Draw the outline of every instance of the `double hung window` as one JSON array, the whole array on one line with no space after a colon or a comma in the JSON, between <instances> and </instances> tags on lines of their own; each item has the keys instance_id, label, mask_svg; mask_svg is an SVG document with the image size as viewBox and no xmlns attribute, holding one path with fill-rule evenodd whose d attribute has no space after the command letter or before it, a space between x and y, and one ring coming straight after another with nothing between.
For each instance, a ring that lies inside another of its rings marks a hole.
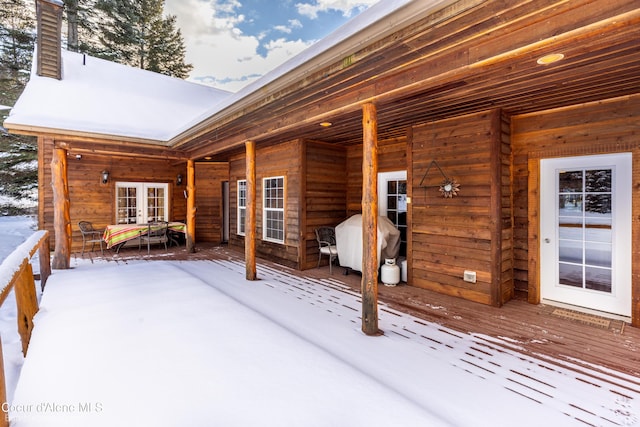
<instances>
[{"instance_id":1,"label":"double hung window","mask_svg":"<svg viewBox=\"0 0 640 427\"><path fill-rule=\"evenodd\" d=\"M237 235L245 235L246 208L247 198L247 180L238 180L237 185L237 204L238 208L237 225Z\"/></svg>"},{"instance_id":2,"label":"double hung window","mask_svg":"<svg viewBox=\"0 0 640 427\"><path fill-rule=\"evenodd\" d=\"M284 176L278 177L263 178L263 240L279 243L284 243L284 202Z\"/></svg>"}]
</instances>

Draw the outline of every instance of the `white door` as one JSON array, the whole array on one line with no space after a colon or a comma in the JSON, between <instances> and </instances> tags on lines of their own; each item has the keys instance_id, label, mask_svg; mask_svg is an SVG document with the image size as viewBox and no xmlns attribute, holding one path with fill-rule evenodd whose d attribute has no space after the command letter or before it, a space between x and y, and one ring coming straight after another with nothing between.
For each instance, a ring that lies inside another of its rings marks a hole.
<instances>
[{"instance_id":1,"label":"white door","mask_svg":"<svg viewBox=\"0 0 640 427\"><path fill-rule=\"evenodd\" d=\"M550 159L541 160L540 173L541 194L540 247L540 262L541 296L544 302L556 302L627 317L631 315L631 208L632 158L630 153Z\"/></svg>"},{"instance_id":2,"label":"white door","mask_svg":"<svg viewBox=\"0 0 640 427\"><path fill-rule=\"evenodd\" d=\"M400 232L401 237L400 256L406 256L407 236L407 175L406 171L396 171L394 172L386 172L378 174L378 203L379 215L389 218Z\"/></svg>"},{"instance_id":3,"label":"white door","mask_svg":"<svg viewBox=\"0 0 640 427\"><path fill-rule=\"evenodd\" d=\"M119 224L143 224L149 222L168 220L168 184L164 183L116 182L116 222Z\"/></svg>"}]
</instances>

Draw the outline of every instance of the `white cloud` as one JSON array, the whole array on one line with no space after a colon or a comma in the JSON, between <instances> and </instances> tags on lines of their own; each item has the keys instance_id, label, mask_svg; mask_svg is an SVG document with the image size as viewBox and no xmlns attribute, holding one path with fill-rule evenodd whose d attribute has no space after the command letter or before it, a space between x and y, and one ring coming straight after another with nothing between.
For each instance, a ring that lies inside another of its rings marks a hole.
<instances>
[{"instance_id":1,"label":"white cloud","mask_svg":"<svg viewBox=\"0 0 640 427\"><path fill-rule=\"evenodd\" d=\"M245 20L245 16L236 12L241 4L235 0L166 0L165 12L177 16L177 22L185 39L187 47L186 61L194 65L189 80L211 85L221 89L236 91L253 81L307 47L307 43L300 40L290 41L283 39L272 41L261 47L267 52L262 55L257 53L265 34L244 34L237 26ZM290 33L292 28L302 26L299 20L289 20L288 25L277 29L286 34Z\"/></svg>"},{"instance_id":2,"label":"white cloud","mask_svg":"<svg viewBox=\"0 0 640 427\"><path fill-rule=\"evenodd\" d=\"M361 11L376 3L379 0L316 0L315 2L307 3L296 3L296 6L298 13L311 19L317 19L320 12L337 11L342 13L346 17L351 17L354 10Z\"/></svg>"},{"instance_id":3,"label":"white cloud","mask_svg":"<svg viewBox=\"0 0 640 427\"><path fill-rule=\"evenodd\" d=\"M292 20L288 20L288 25L277 25L273 28L277 31L288 34L292 33L293 29L298 28L302 28L302 24L299 20L295 19L290 19Z\"/></svg>"},{"instance_id":4,"label":"white cloud","mask_svg":"<svg viewBox=\"0 0 640 427\"><path fill-rule=\"evenodd\" d=\"M241 3L237 0L165 0L165 13L177 16L177 25L181 30L187 48L186 61L194 66L188 80L208 84L224 90L236 91L240 89L278 66L310 45L314 41L292 40L280 38L263 43L267 38L267 33L245 34L239 29L239 25L249 19L240 12ZM353 11L363 9L377 0L320 0L316 2L296 5L298 11L305 10L305 16L313 15L326 10L339 10L346 16L350 16ZM297 19L289 19L286 25L273 26L272 30L278 31L283 37L302 27L302 22Z\"/></svg>"},{"instance_id":5,"label":"white cloud","mask_svg":"<svg viewBox=\"0 0 640 427\"><path fill-rule=\"evenodd\" d=\"M293 30L289 27L284 25L278 25L274 27L275 30L283 33L290 34L292 31Z\"/></svg>"}]
</instances>

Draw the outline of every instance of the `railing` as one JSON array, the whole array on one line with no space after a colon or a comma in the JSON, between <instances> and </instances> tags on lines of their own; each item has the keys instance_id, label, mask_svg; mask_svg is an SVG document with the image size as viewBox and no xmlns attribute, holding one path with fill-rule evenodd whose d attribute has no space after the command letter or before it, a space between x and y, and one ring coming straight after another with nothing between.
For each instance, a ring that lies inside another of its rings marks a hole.
<instances>
[{"instance_id":1,"label":"railing","mask_svg":"<svg viewBox=\"0 0 640 427\"><path fill-rule=\"evenodd\" d=\"M33 327L33 318L38 310L38 306L33 269L31 263L33 256L38 252L41 289L44 289L47 279L51 273L49 232L41 230L36 232L10 254L0 265L0 306L4 303L11 290L14 289L17 309L17 328L21 339L23 355L26 355ZM7 399L3 357L2 352L2 344L0 339L0 402L5 403ZM9 423L7 416L0 416L0 427L7 427Z\"/></svg>"}]
</instances>

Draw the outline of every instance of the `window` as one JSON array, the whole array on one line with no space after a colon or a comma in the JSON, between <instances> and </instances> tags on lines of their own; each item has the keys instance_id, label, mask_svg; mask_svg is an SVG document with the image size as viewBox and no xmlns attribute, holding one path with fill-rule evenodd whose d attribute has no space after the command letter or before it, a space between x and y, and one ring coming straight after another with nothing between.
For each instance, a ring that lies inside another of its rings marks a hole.
<instances>
[{"instance_id":1,"label":"window","mask_svg":"<svg viewBox=\"0 0 640 427\"><path fill-rule=\"evenodd\" d=\"M247 188L247 180L238 180L237 185L237 204L238 208L237 225L237 235L245 235L246 206Z\"/></svg>"},{"instance_id":2,"label":"window","mask_svg":"<svg viewBox=\"0 0 640 427\"><path fill-rule=\"evenodd\" d=\"M116 182L116 224L127 224L144 223L158 221L168 221L168 184L163 183Z\"/></svg>"},{"instance_id":3,"label":"window","mask_svg":"<svg viewBox=\"0 0 640 427\"><path fill-rule=\"evenodd\" d=\"M284 243L284 177L271 177L263 179L263 187L264 191L263 198L263 240L280 243Z\"/></svg>"}]
</instances>

